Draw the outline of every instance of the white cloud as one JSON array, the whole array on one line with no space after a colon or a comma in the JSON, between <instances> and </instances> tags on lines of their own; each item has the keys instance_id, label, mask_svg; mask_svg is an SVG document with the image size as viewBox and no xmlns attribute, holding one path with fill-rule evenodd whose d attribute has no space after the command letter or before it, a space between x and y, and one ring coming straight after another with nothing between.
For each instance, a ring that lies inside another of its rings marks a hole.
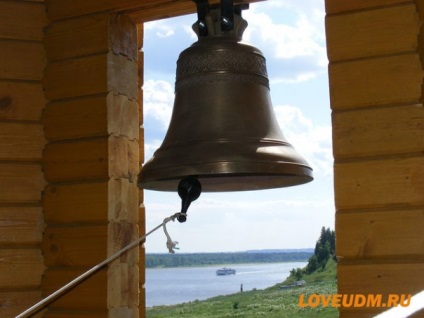
<instances>
[{"instance_id":1,"label":"white cloud","mask_svg":"<svg viewBox=\"0 0 424 318\"><path fill-rule=\"evenodd\" d=\"M332 174L333 157L332 154L332 130L330 125L316 125L311 119L307 118L299 108L288 105L279 105L274 107L277 119L285 137L295 148L309 163L316 172L324 175L328 175Z\"/></svg>"},{"instance_id":2,"label":"white cloud","mask_svg":"<svg viewBox=\"0 0 424 318\"><path fill-rule=\"evenodd\" d=\"M154 119L158 121L161 125L163 129L167 128L169 124L172 112L173 103L174 97L173 86L168 82L161 80L148 80L144 82L143 91L143 97L145 122L150 119Z\"/></svg>"},{"instance_id":3,"label":"white cloud","mask_svg":"<svg viewBox=\"0 0 424 318\"><path fill-rule=\"evenodd\" d=\"M153 155L155 151L159 148L162 142L162 141L156 139L154 140L148 140L144 145L144 153L145 157L144 160L145 162L149 160Z\"/></svg>"},{"instance_id":4,"label":"white cloud","mask_svg":"<svg viewBox=\"0 0 424 318\"><path fill-rule=\"evenodd\" d=\"M263 50L267 60L271 81L276 82L294 83L308 80L315 77L319 73L325 70L327 63L324 29L324 10L317 6L304 11L304 6L299 6L298 2L304 1L270 1L270 3L261 3L256 6L252 5L250 10L247 10L244 14L245 19L248 21L249 25L245 33L244 39L248 42L254 43L259 49ZM269 68L272 63L273 68ZM287 9L291 9L290 13Z\"/></svg>"},{"instance_id":5,"label":"white cloud","mask_svg":"<svg viewBox=\"0 0 424 318\"><path fill-rule=\"evenodd\" d=\"M148 34L149 32L153 32L154 29L154 34L160 38L166 38L174 35L175 33L174 27L172 25L160 20L158 21L154 21L147 23L144 24L144 32Z\"/></svg>"}]
</instances>

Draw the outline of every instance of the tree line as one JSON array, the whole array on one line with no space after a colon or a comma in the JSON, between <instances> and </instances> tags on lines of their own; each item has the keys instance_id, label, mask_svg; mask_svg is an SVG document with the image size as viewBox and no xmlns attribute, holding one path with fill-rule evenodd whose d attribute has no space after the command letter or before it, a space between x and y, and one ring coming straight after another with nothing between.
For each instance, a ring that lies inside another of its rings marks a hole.
<instances>
[{"instance_id":1,"label":"tree line","mask_svg":"<svg viewBox=\"0 0 424 318\"><path fill-rule=\"evenodd\" d=\"M322 227L319 239L317 241L315 246L314 253L308 260L308 263L306 267L302 269L300 268L293 268L290 272L290 277L293 277L298 280L305 274L310 274L318 270L324 270L325 267L329 259L332 258L337 261L336 257L335 248L335 231L328 228Z\"/></svg>"},{"instance_id":2,"label":"tree line","mask_svg":"<svg viewBox=\"0 0 424 318\"><path fill-rule=\"evenodd\" d=\"M256 263L294 262L301 261L307 261L310 257L312 253L306 252L274 252L270 253L256 252L233 252L231 253L195 253L173 254L146 254L145 264L147 268L164 267L175 267L198 266L212 265L231 264Z\"/></svg>"}]
</instances>

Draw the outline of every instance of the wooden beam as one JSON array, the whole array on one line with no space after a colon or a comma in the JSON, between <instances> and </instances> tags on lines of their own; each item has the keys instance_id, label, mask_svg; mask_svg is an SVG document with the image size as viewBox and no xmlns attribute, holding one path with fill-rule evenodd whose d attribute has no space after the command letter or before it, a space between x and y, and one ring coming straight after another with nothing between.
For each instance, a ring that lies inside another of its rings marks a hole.
<instances>
[{"instance_id":1,"label":"wooden beam","mask_svg":"<svg viewBox=\"0 0 424 318\"><path fill-rule=\"evenodd\" d=\"M339 112L334 112L332 116L333 121L333 150L336 161L371 156L381 156L414 153L419 153L424 151L424 138L416 138L424 133L424 108L422 104L417 104L413 105L406 105L391 107L385 107Z\"/></svg>"},{"instance_id":2,"label":"wooden beam","mask_svg":"<svg viewBox=\"0 0 424 318\"><path fill-rule=\"evenodd\" d=\"M100 262L106 258L107 246L106 247L107 237L107 227L103 225L85 225L83 226L66 227L60 226L51 226L47 227L44 233L43 246L43 250L51 252L44 255L45 263L48 267L66 267L89 268Z\"/></svg>"},{"instance_id":3,"label":"wooden beam","mask_svg":"<svg viewBox=\"0 0 424 318\"><path fill-rule=\"evenodd\" d=\"M23 245L27 246L29 245L38 246L42 240L42 233L44 228L43 215L41 207L15 207L0 207L0 244L4 246L7 245Z\"/></svg>"},{"instance_id":4,"label":"wooden beam","mask_svg":"<svg viewBox=\"0 0 424 318\"><path fill-rule=\"evenodd\" d=\"M103 318L108 316L108 311L106 310L95 310L97 311L90 310L92 311L82 312L78 312L78 318ZM45 313L41 318L69 318L69 311L63 312L59 309L60 310L55 310L54 308L50 308L50 310Z\"/></svg>"},{"instance_id":5,"label":"wooden beam","mask_svg":"<svg viewBox=\"0 0 424 318\"><path fill-rule=\"evenodd\" d=\"M390 205L403 206L424 205L424 193L422 190L424 187L424 157L403 158L402 157L393 159L365 161L357 161L335 164L335 194L336 206L337 210L385 207Z\"/></svg>"},{"instance_id":6,"label":"wooden beam","mask_svg":"<svg viewBox=\"0 0 424 318\"><path fill-rule=\"evenodd\" d=\"M41 83L29 83L10 81L0 81L0 119L5 120L23 120L38 121L41 117L42 110L46 102L44 95L43 88Z\"/></svg>"},{"instance_id":7,"label":"wooden beam","mask_svg":"<svg viewBox=\"0 0 424 318\"><path fill-rule=\"evenodd\" d=\"M107 275L106 270L101 270L85 281L67 293L61 298L54 302L49 306L49 310L56 311L54 310L64 311L68 310L68 315L77 311L104 311L107 307ZM78 269L56 268L54 269L47 269L44 276L43 285L43 291L45 296L46 296L54 292L84 272L87 269Z\"/></svg>"},{"instance_id":8,"label":"wooden beam","mask_svg":"<svg viewBox=\"0 0 424 318\"><path fill-rule=\"evenodd\" d=\"M424 255L424 235L416 235L424 229L424 209L402 210L380 211L372 212L338 213L336 216L336 250L338 255L343 255L343 259L359 259L364 258L369 260L373 258L417 257Z\"/></svg>"},{"instance_id":9,"label":"wooden beam","mask_svg":"<svg viewBox=\"0 0 424 318\"><path fill-rule=\"evenodd\" d=\"M24 2L25 1L1 1L0 20L0 38L5 39L39 41L43 41L43 28L47 23L47 19L44 4Z\"/></svg>"},{"instance_id":10,"label":"wooden beam","mask_svg":"<svg viewBox=\"0 0 424 318\"><path fill-rule=\"evenodd\" d=\"M111 52L107 54L92 55L80 58L65 60L47 64L45 72L44 83L46 98L52 100L91 95L98 94L106 94L112 91L116 94L124 94L130 99L136 100L138 96L138 92L137 81L129 79L137 78L138 70L137 62L128 60L126 56L118 55Z\"/></svg>"},{"instance_id":11,"label":"wooden beam","mask_svg":"<svg viewBox=\"0 0 424 318\"><path fill-rule=\"evenodd\" d=\"M52 185L48 186L45 190L43 199L44 205L44 219L47 224L55 225L78 224L106 224L108 220L108 188L109 186L107 181L101 182L93 182L81 184L74 184Z\"/></svg>"},{"instance_id":12,"label":"wooden beam","mask_svg":"<svg viewBox=\"0 0 424 318\"><path fill-rule=\"evenodd\" d=\"M411 293L416 293L421 291L424 284L424 275L421 275L423 265L419 263L411 263L389 264L378 262L366 264L346 264L342 261L338 268L338 278L343 278L338 283L339 293L344 293L345 291L360 290L362 294L366 294Z\"/></svg>"},{"instance_id":13,"label":"wooden beam","mask_svg":"<svg viewBox=\"0 0 424 318\"><path fill-rule=\"evenodd\" d=\"M326 17L326 28L327 50L330 61L343 60L393 54L411 51L416 51L418 44L418 36L420 28L420 23L414 3L397 7L389 7L376 10L354 12L349 14L330 16Z\"/></svg>"},{"instance_id":14,"label":"wooden beam","mask_svg":"<svg viewBox=\"0 0 424 318\"><path fill-rule=\"evenodd\" d=\"M0 249L0 259L2 260L0 263L0 289L5 288L19 288L38 287L41 283L41 278L44 270L43 257L40 250L37 246L36 248L26 249L25 248L19 249L18 248L12 249Z\"/></svg>"},{"instance_id":15,"label":"wooden beam","mask_svg":"<svg viewBox=\"0 0 424 318\"><path fill-rule=\"evenodd\" d=\"M93 0L50 0L48 14L50 19L54 21L105 11L112 11L125 13L129 13L135 22L142 22L160 18L178 16L176 15L187 14L196 12L196 7L192 0L146 0L142 1L138 0L105 0L101 1ZM235 3L250 3L264 0L236 0ZM210 3L214 4L219 2L219 0L211 0ZM160 9L156 11L155 7Z\"/></svg>"},{"instance_id":16,"label":"wooden beam","mask_svg":"<svg viewBox=\"0 0 424 318\"><path fill-rule=\"evenodd\" d=\"M415 53L407 53L398 55L361 60L357 60L335 63L330 63L329 68L330 90L331 108L335 110L384 105L412 104L417 103L421 100L422 70L421 62L419 54Z\"/></svg>"},{"instance_id":17,"label":"wooden beam","mask_svg":"<svg viewBox=\"0 0 424 318\"><path fill-rule=\"evenodd\" d=\"M369 0L365 1L349 0L339 1L341 0L326 0L326 11L328 14L332 14L345 12L352 11L377 8L394 5L408 3L413 3L415 0Z\"/></svg>"},{"instance_id":18,"label":"wooden beam","mask_svg":"<svg viewBox=\"0 0 424 318\"><path fill-rule=\"evenodd\" d=\"M81 140L70 142L51 143L46 146L44 153L44 159L43 164L45 177L48 182L63 182L87 180L97 180L107 178L108 174L108 138L100 138Z\"/></svg>"},{"instance_id":19,"label":"wooden beam","mask_svg":"<svg viewBox=\"0 0 424 318\"><path fill-rule=\"evenodd\" d=\"M39 203L41 199L41 195L45 184L40 164L30 164L22 163L24 164L12 163L0 163L0 181L0 203Z\"/></svg>"},{"instance_id":20,"label":"wooden beam","mask_svg":"<svg viewBox=\"0 0 424 318\"><path fill-rule=\"evenodd\" d=\"M0 79L25 80L38 81L43 78L45 63L44 47L42 43L35 42L19 41L0 40ZM27 53L31 51L31 55Z\"/></svg>"},{"instance_id":21,"label":"wooden beam","mask_svg":"<svg viewBox=\"0 0 424 318\"><path fill-rule=\"evenodd\" d=\"M47 57L51 61L109 52L110 49L116 54L126 55L130 60L136 60L136 40L137 36L135 28L129 28L124 24L129 23L128 19L121 15L102 12L101 13L60 21L53 23L47 28L45 41ZM103 32L108 29L110 32Z\"/></svg>"},{"instance_id":22,"label":"wooden beam","mask_svg":"<svg viewBox=\"0 0 424 318\"><path fill-rule=\"evenodd\" d=\"M139 190L135 182L131 182L126 179L115 179L113 178L108 181L77 184L71 184L51 185L46 188L44 192L44 213L45 221L49 224L55 225L74 224L106 224L109 220L122 221L134 223L138 223L139 217L135 212L138 207L138 203L137 199Z\"/></svg>"},{"instance_id":23,"label":"wooden beam","mask_svg":"<svg viewBox=\"0 0 424 318\"><path fill-rule=\"evenodd\" d=\"M41 291L33 290L27 290L29 291L22 290L17 291L0 291L0 302L3 306L0 306L0 317L14 317L16 316L36 303L41 300ZM41 314L33 317L35 318L42 318Z\"/></svg>"},{"instance_id":24,"label":"wooden beam","mask_svg":"<svg viewBox=\"0 0 424 318\"><path fill-rule=\"evenodd\" d=\"M408 263L404 262L389 264L378 262L366 264L353 264L341 261L338 266L338 270L337 274L338 280L338 293L343 294L361 294L363 295L374 294L372 295L381 294L384 300L387 300L388 294L411 294L413 295L421 291L424 284L424 276L422 273L424 267L424 263ZM367 313L376 311L381 312L386 310L386 308L375 308L367 306L351 308L345 309L341 308L341 317L345 317L344 312L353 312L357 315L347 317L371 317ZM421 315L415 316L413 317L422 317Z\"/></svg>"},{"instance_id":25,"label":"wooden beam","mask_svg":"<svg viewBox=\"0 0 424 318\"><path fill-rule=\"evenodd\" d=\"M21 123L0 123L0 160L9 160L32 161L40 161L42 157L42 150L44 146L43 126L39 124Z\"/></svg>"}]
</instances>

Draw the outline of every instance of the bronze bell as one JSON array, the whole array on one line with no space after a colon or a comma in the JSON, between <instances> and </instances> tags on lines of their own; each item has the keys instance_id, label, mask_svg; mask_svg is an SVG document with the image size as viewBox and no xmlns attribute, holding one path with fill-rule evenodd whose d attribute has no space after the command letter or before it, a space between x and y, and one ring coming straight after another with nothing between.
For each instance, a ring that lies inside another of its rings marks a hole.
<instances>
[{"instance_id":1,"label":"bronze bell","mask_svg":"<svg viewBox=\"0 0 424 318\"><path fill-rule=\"evenodd\" d=\"M144 164L138 178L138 184L140 188L164 191L176 191L179 181L188 176L194 176L201 182L203 191L213 192L267 189L297 185L312 181L312 169L308 164L285 139L278 125L272 106L265 59L261 51L254 47L239 43L247 23L241 16L241 7L231 8L233 16L223 17L222 4L220 8L212 8L202 15L198 11L199 21L192 26L200 39L180 54L177 64L174 107L170 124L163 143L150 160Z\"/></svg>"}]
</instances>

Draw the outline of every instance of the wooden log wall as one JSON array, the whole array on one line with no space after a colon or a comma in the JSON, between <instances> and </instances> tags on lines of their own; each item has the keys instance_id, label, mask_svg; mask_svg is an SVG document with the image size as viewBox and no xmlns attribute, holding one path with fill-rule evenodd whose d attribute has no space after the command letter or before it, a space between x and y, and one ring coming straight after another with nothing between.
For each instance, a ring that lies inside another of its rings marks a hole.
<instances>
[{"instance_id":1,"label":"wooden log wall","mask_svg":"<svg viewBox=\"0 0 424 318\"><path fill-rule=\"evenodd\" d=\"M85 16L53 21L46 30L45 39L46 56L48 61L44 77L45 96L49 100L42 117L47 141L43 157L43 168L48 185L44 193L43 204L46 226L43 239L43 252L47 268L43 280L43 295L48 295L139 236L139 191L135 182L139 169L139 80L140 67L137 49L137 27L128 17L110 12L95 12ZM144 265L144 258L139 259L139 252L136 248L109 265L107 269L96 274L50 306L45 318L84 317L139 317L139 289L139 262Z\"/></svg>"},{"instance_id":2,"label":"wooden log wall","mask_svg":"<svg viewBox=\"0 0 424 318\"><path fill-rule=\"evenodd\" d=\"M340 259L338 267L338 292L344 294L415 294L423 289L424 282L424 146L423 69L423 27L424 9L420 5L423 1L403 0L377 0L367 1L345 0L326 0L326 26L333 129L333 143L335 163L336 245L336 253ZM385 309L369 308L341 309L340 318L369 317ZM412 317L424 317L422 311Z\"/></svg>"},{"instance_id":3,"label":"wooden log wall","mask_svg":"<svg viewBox=\"0 0 424 318\"><path fill-rule=\"evenodd\" d=\"M19 1L0 1L0 181L0 317L13 317L40 299L41 295L41 278L44 271L44 263L41 247L43 224L41 201L42 191L45 183L41 167L42 149L45 143L41 121L41 116L45 101L41 82L45 65L45 55L43 45L43 29L47 23L44 3Z\"/></svg>"}]
</instances>

